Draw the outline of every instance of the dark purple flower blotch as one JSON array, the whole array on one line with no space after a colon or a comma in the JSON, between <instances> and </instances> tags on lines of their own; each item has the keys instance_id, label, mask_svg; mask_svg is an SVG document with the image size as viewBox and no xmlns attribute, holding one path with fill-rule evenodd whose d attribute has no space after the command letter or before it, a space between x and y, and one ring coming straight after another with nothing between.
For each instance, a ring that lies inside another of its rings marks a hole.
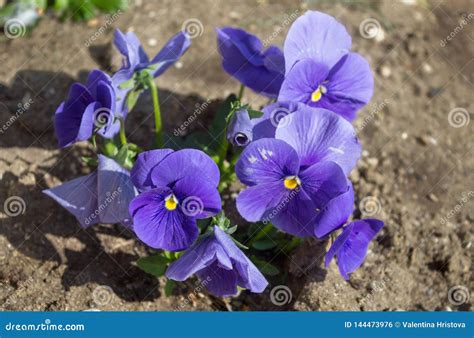
<instances>
[{"instance_id":1,"label":"dark purple flower blotch","mask_svg":"<svg viewBox=\"0 0 474 338\"><path fill-rule=\"evenodd\" d=\"M103 223L120 223L126 226L131 226L131 218L128 212L128 205L133 198L137 195L137 191L133 185L128 171L120 166L116 161L99 154L99 165L96 171L88 175L74 179L59 186L42 191L47 195L52 198L72 214L74 215L84 229L85 228L94 224Z\"/></svg>"},{"instance_id":2,"label":"dark purple flower blotch","mask_svg":"<svg viewBox=\"0 0 474 338\"><path fill-rule=\"evenodd\" d=\"M118 103L117 101L118 112L124 119L128 112L128 108L125 103L128 93L133 89L134 85L132 84L127 85L127 82L132 80L136 72L147 69L153 77L157 77L162 74L187 51L191 43L189 36L183 32L179 32L169 40L155 57L151 61L145 52L137 36L132 32L128 32L124 34L117 28L114 34L114 43L117 48L124 58L122 67L112 78L117 94Z\"/></svg>"},{"instance_id":3,"label":"dark purple flower blotch","mask_svg":"<svg viewBox=\"0 0 474 338\"><path fill-rule=\"evenodd\" d=\"M234 113L230 122L227 128L227 139L234 145L242 147L248 145L253 139L253 123L246 109L240 109Z\"/></svg>"},{"instance_id":4,"label":"dark purple flower blotch","mask_svg":"<svg viewBox=\"0 0 474 338\"><path fill-rule=\"evenodd\" d=\"M93 70L89 75L86 86L79 83L75 83L71 86L68 97L57 109L55 115L55 131L61 148L69 146L76 142L90 139L96 129L102 137L111 138L117 134L120 127L119 121L115 120L115 102L116 98L115 93L110 77L100 70Z\"/></svg>"},{"instance_id":5,"label":"dark purple flower blotch","mask_svg":"<svg viewBox=\"0 0 474 338\"><path fill-rule=\"evenodd\" d=\"M236 165L236 173L241 182L249 186L237 197L237 210L247 220L253 222L260 221L271 222L281 230L299 237L322 236L341 225L334 224L333 211L338 212L333 205L343 204L345 208L352 208L351 190L346 177L360 156L360 146L354 135L354 130L350 123L330 111L318 108L316 115L309 106L308 109L299 110L282 118L276 130L275 139L265 138L250 143L242 153Z\"/></svg>"},{"instance_id":6,"label":"dark purple flower blotch","mask_svg":"<svg viewBox=\"0 0 474 338\"><path fill-rule=\"evenodd\" d=\"M271 46L265 50L261 41L255 36L239 28L225 27L217 30L219 51L222 57L222 63L224 70L243 84L258 93L271 97L277 97L284 78L285 65L282 51L277 46Z\"/></svg>"},{"instance_id":7,"label":"dark purple flower blotch","mask_svg":"<svg viewBox=\"0 0 474 338\"><path fill-rule=\"evenodd\" d=\"M357 111L369 102L372 96L374 87L373 78L368 62L359 54L350 52L351 44L351 39L345 28L331 16L320 12L309 11L294 22L289 31L284 46L284 52L286 67L286 75L278 97L278 101L297 101L315 107L325 108L339 114L351 122L355 117Z\"/></svg>"},{"instance_id":8,"label":"dark purple flower blotch","mask_svg":"<svg viewBox=\"0 0 474 338\"><path fill-rule=\"evenodd\" d=\"M225 297L233 296L238 293L238 286L249 290L255 293L259 293L263 292L268 284L265 278L255 266L237 246L227 234L215 225L213 234L206 235L198 242L190 248L176 261L171 264L166 272L166 276L171 279L178 281L183 281L196 274L202 282L213 295Z\"/></svg>"},{"instance_id":9,"label":"dark purple flower blotch","mask_svg":"<svg viewBox=\"0 0 474 338\"><path fill-rule=\"evenodd\" d=\"M172 251L179 251L188 248L196 239L199 233L196 220L210 217L218 213L221 209L221 200L217 187L219 183L220 175L216 164L211 158L201 151L192 149L186 149L175 151L168 149L159 149L141 153L138 158L131 172L131 177L135 185L142 193L131 202L129 209L133 219L135 233L143 242L152 247Z\"/></svg>"},{"instance_id":10,"label":"dark purple flower blotch","mask_svg":"<svg viewBox=\"0 0 474 338\"><path fill-rule=\"evenodd\" d=\"M376 219L365 219L363 220L355 221L347 225L336 239L326 255L325 264L327 268L335 255L337 258L337 263L341 274L347 281L349 278L349 274L356 270L363 262L367 253L368 246L371 240L377 235L384 225L384 222Z\"/></svg>"}]
</instances>

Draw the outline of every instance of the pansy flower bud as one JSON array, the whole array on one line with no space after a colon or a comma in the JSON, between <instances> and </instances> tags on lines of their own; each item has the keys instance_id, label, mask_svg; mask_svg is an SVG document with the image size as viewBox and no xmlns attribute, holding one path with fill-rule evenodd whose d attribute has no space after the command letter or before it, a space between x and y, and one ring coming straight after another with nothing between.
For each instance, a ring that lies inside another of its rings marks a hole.
<instances>
[{"instance_id":1,"label":"pansy flower bud","mask_svg":"<svg viewBox=\"0 0 474 338\"><path fill-rule=\"evenodd\" d=\"M252 141L253 137L253 124L249 116L248 111L244 109L240 109L234 113L230 122L227 128L227 138L233 145L242 147L248 145Z\"/></svg>"}]
</instances>

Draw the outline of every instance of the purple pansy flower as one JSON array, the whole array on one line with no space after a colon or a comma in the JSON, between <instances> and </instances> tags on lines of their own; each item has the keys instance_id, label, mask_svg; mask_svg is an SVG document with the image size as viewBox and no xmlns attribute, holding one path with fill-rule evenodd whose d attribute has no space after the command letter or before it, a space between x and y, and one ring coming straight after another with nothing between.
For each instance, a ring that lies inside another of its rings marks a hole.
<instances>
[{"instance_id":1,"label":"purple pansy flower","mask_svg":"<svg viewBox=\"0 0 474 338\"><path fill-rule=\"evenodd\" d=\"M374 81L368 62L360 55L350 51L351 45L351 38L342 24L331 16L320 12L308 11L293 23L285 40L284 51L286 75L278 97L278 101L298 101L314 107L325 108L339 114L351 122L355 117L357 111L370 101L373 93Z\"/></svg>"},{"instance_id":2,"label":"purple pansy flower","mask_svg":"<svg viewBox=\"0 0 474 338\"><path fill-rule=\"evenodd\" d=\"M235 296L238 292L237 286L247 289L255 293L259 293L263 292L268 284L267 280L255 266L236 245L230 237L223 231L215 225L213 234L206 235L199 241L186 251L179 259L171 264L166 272L166 276L171 279L178 281L184 281L194 274L198 276L201 281L206 281L206 286L211 293L217 296Z\"/></svg>"},{"instance_id":3,"label":"purple pansy flower","mask_svg":"<svg viewBox=\"0 0 474 338\"><path fill-rule=\"evenodd\" d=\"M219 51L222 57L222 63L224 70L243 84L258 93L271 97L277 97L284 78L285 64L283 54L279 48L275 46L270 46L265 51L261 41L255 36L239 28L224 27L217 30Z\"/></svg>"},{"instance_id":4,"label":"purple pansy flower","mask_svg":"<svg viewBox=\"0 0 474 338\"><path fill-rule=\"evenodd\" d=\"M384 226L384 222L376 219L365 219L363 220L355 221L346 226L341 233L336 239L326 255L325 264L327 268L335 255L337 258L337 263L341 274L346 280L350 279L348 274L356 270L364 261L367 251L369 243Z\"/></svg>"},{"instance_id":5,"label":"purple pansy flower","mask_svg":"<svg viewBox=\"0 0 474 338\"><path fill-rule=\"evenodd\" d=\"M249 115L248 111L245 109L240 109L234 113L230 122L227 128L227 139L234 145L242 147L248 145L253 139L253 131L254 124Z\"/></svg>"},{"instance_id":6,"label":"purple pansy flower","mask_svg":"<svg viewBox=\"0 0 474 338\"><path fill-rule=\"evenodd\" d=\"M131 173L131 178L135 185L142 193L131 202L129 209L133 219L135 233L143 242L152 247L172 251L179 251L187 248L197 239L199 232L196 220L210 217L218 213L221 209L221 200L217 188L220 178L219 169L213 160L202 151L191 149L186 149L175 151L168 149L160 149L140 153Z\"/></svg>"},{"instance_id":7,"label":"purple pansy flower","mask_svg":"<svg viewBox=\"0 0 474 338\"><path fill-rule=\"evenodd\" d=\"M178 33L170 39L155 57L151 61L145 52L137 36L132 32L128 32L124 34L117 28L114 35L114 43L117 48L124 58L122 67L113 77L113 82L117 92L118 106L118 110L125 119L128 109L125 104L127 95L133 88L133 84L126 85L127 82L132 80L136 72L145 69L149 69L151 75L157 77L162 74L187 51L191 43L189 36L183 32Z\"/></svg>"},{"instance_id":8,"label":"purple pansy flower","mask_svg":"<svg viewBox=\"0 0 474 338\"><path fill-rule=\"evenodd\" d=\"M120 223L126 226L130 226L131 220L128 210L128 205L133 198L137 195L137 191L134 186L130 178L130 173L113 160L103 155L99 155L99 164L97 170L88 175L74 179L59 186L42 191L47 195L52 198L72 214L74 215L84 229L85 228L94 224L103 223Z\"/></svg>"},{"instance_id":9,"label":"purple pansy flower","mask_svg":"<svg viewBox=\"0 0 474 338\"><path fill-rule=\"evenodd\" d=\"M120 123L114 118L116 104L115 103L116 98L110 77L100 70L93 70L89 75L85 86L80 83L75 83L71 86L68 97L57 109L55 115L55 131L61 148L69 146L76 142L89 139L93 135L95 128L102 137L111 138L116 135L120 127Z\"/></svg>"},{"instance_id":10,"label":"purple pansy flower","mask_svg":"<svg viewBox=\"0 0 474 338\"><path fill-rule=\"evenodd\" d=\"M350 123L333 113L324 109L317 109L316 113L310 110L299 110L281 119L276 130L275 139L263 138L253 142L246 147L236 165L236 173L241 182L249 187L240 193L237 199L237 210L248 221L270 221L281 230L300 237L315 236L316 227L331 227L331 225L321 225L322 213L331 201L342 194L347 193L349 188L346 177L355 165L360 155L361 148L354 134L354 130Z\"/></svg>"}]
</instances>

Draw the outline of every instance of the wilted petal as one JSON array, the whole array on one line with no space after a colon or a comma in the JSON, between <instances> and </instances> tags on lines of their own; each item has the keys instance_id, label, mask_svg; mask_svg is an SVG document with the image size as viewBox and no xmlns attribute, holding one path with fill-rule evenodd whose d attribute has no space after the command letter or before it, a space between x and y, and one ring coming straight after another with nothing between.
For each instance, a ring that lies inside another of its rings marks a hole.
<instances>
[{"instance_id":1,"label":"wilted petal","mask_svg":"<svg viewBox=\"0 0 474 338\"><path fill-rule=\"evenodd\" d=\"M84 229L89 226L100 222L97 209L98 202L97 195L97 173L94 172L86 176L80 177L53 188L42 191L50 197L76 217L76 218Z\"/></svg>"},{"instance_id":2,"label":"wilted petal","mask_svg":"<svg viewBox=\"0 0 474 338\"><path fill-rule=\"evenodd\" d=\"M103 223L120 223L127 226L131 225L131 218L129 212L128 207L132 199L137 195L137 191L133 185L128 171L120 166L117 162L103 155L99 155L98 178L97 186L98 196L98 209L100 212L100 221Z\"/></svg>"},{"instance_id":3,"label":"wilted petal","mask_svg":"<svg viewBox=\"0 0 474 338\"><path fill-rule=\"evenodd\" d=\"M363 262L367 253L368 246L370 242L382 228L384 224L382 221L375 219L365 219L358 221L352 222L343 229L342 233L338 236L328 252L326 256L325 263L327 267L334 256L337 256L337 263L341 274L346 280L350 279L348 274L356 270Z\"/></svg>"},{"instance_id":4,"label":"wilted petal","mask_svg":"<svg viewBox=\"0 0 474 338\"><path fill-rule=\"evenodd\" d=\"M198 271L203 269L216 260L216 257L220 257L223 261L227 259L228 263L230 260L221 245L216 241L212 235L208 235L197 242L190 248L177 260L169 266L166 272L166 276L171 279L178 281L184 281L190 277Z\"/></svg>"},{"instance_id":5,"label":"wilted petal","mask_svg":"<svg viewBox=\"0 0 474 338\"><path fill-rule=\"evenodd\" d=\"M227 254L234 262L234 268L237 272L237 281L238 285L256 293L260 293L264 291L268 283L266 279L253 263L248 258L237 246L229 236L222 230L215 226L214 229L214 234L216 238L222 246Z\"/></svg>"},{"instance_id":6,"label":"wilted petal","mask_svg":"<svg viewBox=\"0 0 474 338\"><path fill-rule=\"evenodd\" d=\"M237 284L237 272L232 269L227 269L220 266L216 260L212 264L197 272L197 275L201 281L206 281L206 288L214 295L220 297L227 297L234 296L238 293Z\"/></svg>"}]
</instances>

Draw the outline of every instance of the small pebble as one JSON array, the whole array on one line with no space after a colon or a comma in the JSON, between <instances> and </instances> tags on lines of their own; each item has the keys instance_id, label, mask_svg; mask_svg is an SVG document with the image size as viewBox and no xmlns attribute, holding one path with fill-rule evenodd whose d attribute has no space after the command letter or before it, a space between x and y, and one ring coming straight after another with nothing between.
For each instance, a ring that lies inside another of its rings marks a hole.
<instances>
[{"instance_id":1,"label":"small pebble","mask_svg":"<svg viewBox=\"0 0 474 338\"><path fill-rule=\"evenodd\" d=\"M433 72L433 69L431 65L427 63L423 63L423 64L422 68L425 73L430 74Z\"/></svg>"},{"instance_id":2,"label":"small pebble","mask_svg":"<svg viewBox=\"0 0 474 338\"><path fill-rule=\"evenodd\" d=\"M230 18L236 20L240 19L241 17L240 13L239 13L235 11L231 11L229 14Z\"/></svg>"},{"instance_id":3,"label":"small pebble","mask_svg":"<svg viewBox=\"0 0 474 338\"><path fill-rule=\"evenodd\" d=\"M385 78L387 78L391 76L391 69L387 66L382 66L380 69L381 75Z\"/></svg>"},{"instance_id":4,"label":"small pebble","mask_svg":"<svg viewBox=\"0 0 474 338\"><path fill-rule=\"evenodd\" d=\"M94 18L92 19L87 22L87 26L89 27L93 27L93 28L98 26L99 22L100 21L96 18Z\"/></svg>"},{"instance_id":5,"label":"small pebble","mask_svg":"<svg viewBox=\"0 0 474 338\"><path fill-rule=\"evenodd\" d=\"M179 69L183 68L183 63L179 61L177 63L176 61L174 65L175 67L175 68Z\"/></svg>"},{"instance_id":6,"label":"small pebble","mask_svg":"<svg viewBox=\"0 0 474 338\"><path fill-rule=\"evenodd\" d=\"M147 44L151 47L155 47L157 44L157 40L154 38L150 38L149 40L148 38Z\"/></svg>"},{"instance_id":7,"label":"small pebble","mask_svg":"<svg viewBox=\"0 0 474 338\"><path fill-rule=\"evenodd\" d=\"M428 197L429 199L434 202L438 202L439 200L435 194L431 193L428 195Z\"/></svg>"},{"instance_id":8,"label":"small pebble","mask_svg":"<svg viewBox=\"0 0 474 338\"><path fill-rule=\"evenodd\" d=\"M405 132L404 131L401 135L401 137L404 141L405 140L408 138L408 134Z\"/></svg>"}]
</instances>

